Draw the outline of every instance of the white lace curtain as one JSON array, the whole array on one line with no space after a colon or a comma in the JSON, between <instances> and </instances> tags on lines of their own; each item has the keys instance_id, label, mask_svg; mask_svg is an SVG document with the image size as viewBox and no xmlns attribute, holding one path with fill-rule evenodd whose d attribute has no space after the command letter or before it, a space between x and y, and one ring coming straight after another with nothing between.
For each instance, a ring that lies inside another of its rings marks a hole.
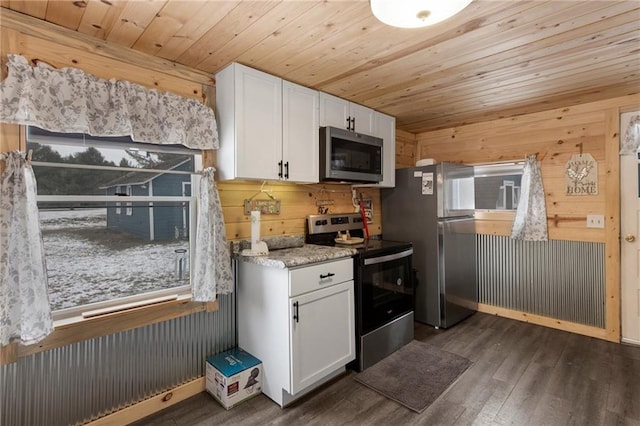
<instances>
[{"instance_id":1,"label":"white lace curtain","mask_svg":"<svg viewBox=\"0 0 640 426\"><path fill-rule=\"evenodd\" d=\"M207 168L203 172L200 184L199 198L200 208L198 212L198 226L196 234L196 245L197 249L194 255L192 296L194 301L211 301L216 299L216 293L226 294L231 292L233 288L229 249L226 240L226 234L218 192L214 177L214 168Z\"/></svg>"},{"instance_id":2,"label":"white lace curtain","mask_svg":"<svg viewBox=\"0 0 640 426\"><path fill-rule=\"evenodd\" d=\"M640 147L640 115L636 115L631 118L629 123L626 129L623 133L623 138L621 141L621 148L620 155L635 155Z\"/></svg>"},{"instance_id":3,"label":"white lace curtain","mask_svg":"<svg viewBox=\"0 0 640 426\"><path fill-rule=\"evenodd\" d=\"M47 336L53 329L47 288L47 277L42 237L38 223L38 211L36 201L36 183L32 168L25 160L24 154L16 152L0 154L0 159L4 159L6 166L0 178L0 347L15 341L19 341L25 344L35 343Z\"/></svg>"},{"instance_id":4,"label":"white lace curtain","mask_svg":"<svg viewBox=\"0 0 640 426\"><path fill-rule=\"evenodd\" d=\"M211 109L195 101L170 94L158 92L126 81L103 80L74 68L54 69L42 63L32 68L23 56L9 55L7 78L0 83L0 122L35 126L51 131L66 133L85 133L97 136L131 136L134 141L159 144L181 144L192 149L218 149L218 136L215 118ZM36 185L31 166L25 163L24 154L17 153L4 154L7 160L7 166L2 178L0 214L0 262L0 346L17 339L26 344L33 343L45 337L53 328L48 300L45 262L36 204ZM212 168L204 172L198 206L198 224L195 251L196 264L192 282L194 301L214 301L217 295L232 292L229 250L227 244L221 207Z\"/></svg>"},{"instance_id":5,"label":"white lace curtain","mask_svg":"<svg viewBox=\"0 0 640 426\"><path fill-rule=\"evenodd\" d=\"M548 241L547 218L545 200L545 196L540 167L535 155L526 157L521 184L521 193L512 229L511 238L518 240L537 241Z\"/></svg>"}]
</instances>

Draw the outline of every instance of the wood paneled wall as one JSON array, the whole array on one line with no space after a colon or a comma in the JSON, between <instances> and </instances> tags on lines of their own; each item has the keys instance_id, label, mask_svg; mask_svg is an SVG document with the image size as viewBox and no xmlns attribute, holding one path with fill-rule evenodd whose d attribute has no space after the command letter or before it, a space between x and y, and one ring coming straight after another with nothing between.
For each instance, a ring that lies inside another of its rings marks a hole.
<instances>
[{"instance_id":1,"label":"wood paneled wall","mask_svg":"<svg viewBox=\"0 0 640 426\"><path fill-rule=\"evenodd\" d=\"M416 160L416 136L415 134L400 130L396 130L396 168L414 167Z\"/></svg>"},{"instance_id":2,"label":"wood paneled wall","mask_svg":"<svg viewBox=\"0 0 640 426\"><path fill-rule=\"evenodd\" d=\"M438 161L449 161L467 163L490 163L523 160L526 155L536 154L540 163L546 195L546 205L550 238L579 241L605 242L607 233L617 230L616 222L608 210L609 205L619 203L617 193L611 193L617 185L618 161L617 147L609 146L617 143L617 129L612 123L621 108L640 103L639 94L614 99L482 123L417 134L417 158L434 158ZM580 153L580 143L584 153L590 153L598 162L598 195L588 196L566 196L564 187L566 163L572 155ZM484 234L509 235L514 213L487 213L478 215L477 231ZM602 214L608 216L605 229L586 228L586 218L587 214Z\"/></svg>"},{"instance_id":3,"label":"wood paneled wall","mask_svg":"<svg viewBox=\"0 0 640 426\"><path fill-rule=\"evenodd\" d=\"M490 163L521 160L527 155L536 154L540 162L545 191L550 239L605 243L605 329L580 329L580 333L614 341L620 340L620 236L619 113L640 107L640 95L636 94L607 100L487 122L417 134L416 158L434 158L438 161L448 161L468 163ZM598 163L598 194L591 196L565 196L564 179L566 164L572 155L580 152L580 143L584 153L590 153ZM477 233L509 236L514 213L481 213L476 215ZM577 331L573 324L490 306L480 306L483 311L566 330ZM586 228L587 214L600 214L605 216L605 229Z\"/></svg>"},{"instance_id":4,"label":"wood paneled wall","mask_svg":"<svg viewBox=\"0 0 640 426\"><path fill-rule=\"evenodd\" d=\"M260 192L261 188L269 191L273 196L281 201L281 212L277 215L262 214L261 219L261 235L265 236L278 235L299 235L305 233L305 219L308 214L319 214L317 201L333 203L323 206L328 208L328 213L343 213L355 211L352 202L351 186L343 184L321 184L305 185L289 183L268 182L262 187L262 182L240 181L218 182L218 186L227 232L227 238L232 239L250 239L250 216L244 215L244 200L252 198L257 199L268 199L267 195ZM377 235L381 233L380 199L380 190L373 188L356 188L358 198L371 199L373 203L374 223L368 224L371 235Z\"/></svg>"}]
</instances>

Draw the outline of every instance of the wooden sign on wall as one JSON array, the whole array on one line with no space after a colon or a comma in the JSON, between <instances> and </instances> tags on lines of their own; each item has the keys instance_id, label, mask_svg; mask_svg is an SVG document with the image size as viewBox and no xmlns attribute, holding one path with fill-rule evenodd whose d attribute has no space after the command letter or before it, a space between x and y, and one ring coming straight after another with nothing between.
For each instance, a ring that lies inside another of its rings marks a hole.
<instances>
[{"instance_id":1,"label":"wooden sign on wall","mask_svg":"<svg viewBox=\"0 0 640 426\"><path fill-rule=\"evenodd\" d=\"M573 155L566 165L565 172L565 179L566 195L571 196L598 195L598 169L597 162L589 153Z\"/></svg>"}]
</instances>

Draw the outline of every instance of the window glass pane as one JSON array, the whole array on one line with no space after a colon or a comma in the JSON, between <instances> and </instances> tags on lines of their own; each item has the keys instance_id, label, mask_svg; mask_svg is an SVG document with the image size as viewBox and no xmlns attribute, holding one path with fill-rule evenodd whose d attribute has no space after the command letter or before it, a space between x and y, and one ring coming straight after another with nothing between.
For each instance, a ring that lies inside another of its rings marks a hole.
<instances>
[{"instance_id":1,"label":"window glass pane","mask_svg":"<svg viewBox=\"0 0 640 426\"><path fill-rule=\"evenodd\" d=\"M127 138L98 138L82 135L52 133L29 127L27 149L32 151L32 162L37 181L39 213L44 243L51 305L54 311L129 297L164 290L179 293L188 292L190 281L191 230L195 228L195 200L191 195L192 185L197 183L196 167L201 168L200 152L184 148L136 143ZM97 203L96 196L113 197ZM160 197L181 197L177 201Z\"/></svg>"},{"instance_id":2,"label":"window glass pane","mask_svg":"<svg viewBox=\"0 0 640 426\"><path fill-rule=\"evenodd\" d=\"M474 187L475 197L475 208L478 210L516 210L520 197L522 174L522 165L517 165L511 164L503 164L484 166L475 166L475 173Z\"/></svg>"},{"instance_id":3,"label":"window glass pane","mask_svg":"<svg viewBox=\"0 0 640 426\"><path fill-rule=\"evenodd\" d=\"M133 203L133 216L115 215L115 209L95 205L90 208L66 208L61 204L52 208L39 210L45 250L51 305L54 310L135 295L152 291L189 285L189 203L154 203L151 208L147 203Z\"/></svg>"}]
</instances>

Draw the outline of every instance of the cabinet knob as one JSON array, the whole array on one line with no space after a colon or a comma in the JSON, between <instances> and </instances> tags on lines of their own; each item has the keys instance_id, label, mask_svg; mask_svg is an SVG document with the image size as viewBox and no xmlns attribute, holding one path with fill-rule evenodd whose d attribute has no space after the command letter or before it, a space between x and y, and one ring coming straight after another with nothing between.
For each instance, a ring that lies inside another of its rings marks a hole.
<instances>
[{"instance_id":1,"label":"cabinet knob","mask_svg":"<svg viewBox=\"0 0 640 426\"><path fill-rule=\"evenodd\" d=\"M631 234L629 234L625 236L625 241L630 242L634 242L635 240L635 236Z\"/></svg>"}]
</instances>

